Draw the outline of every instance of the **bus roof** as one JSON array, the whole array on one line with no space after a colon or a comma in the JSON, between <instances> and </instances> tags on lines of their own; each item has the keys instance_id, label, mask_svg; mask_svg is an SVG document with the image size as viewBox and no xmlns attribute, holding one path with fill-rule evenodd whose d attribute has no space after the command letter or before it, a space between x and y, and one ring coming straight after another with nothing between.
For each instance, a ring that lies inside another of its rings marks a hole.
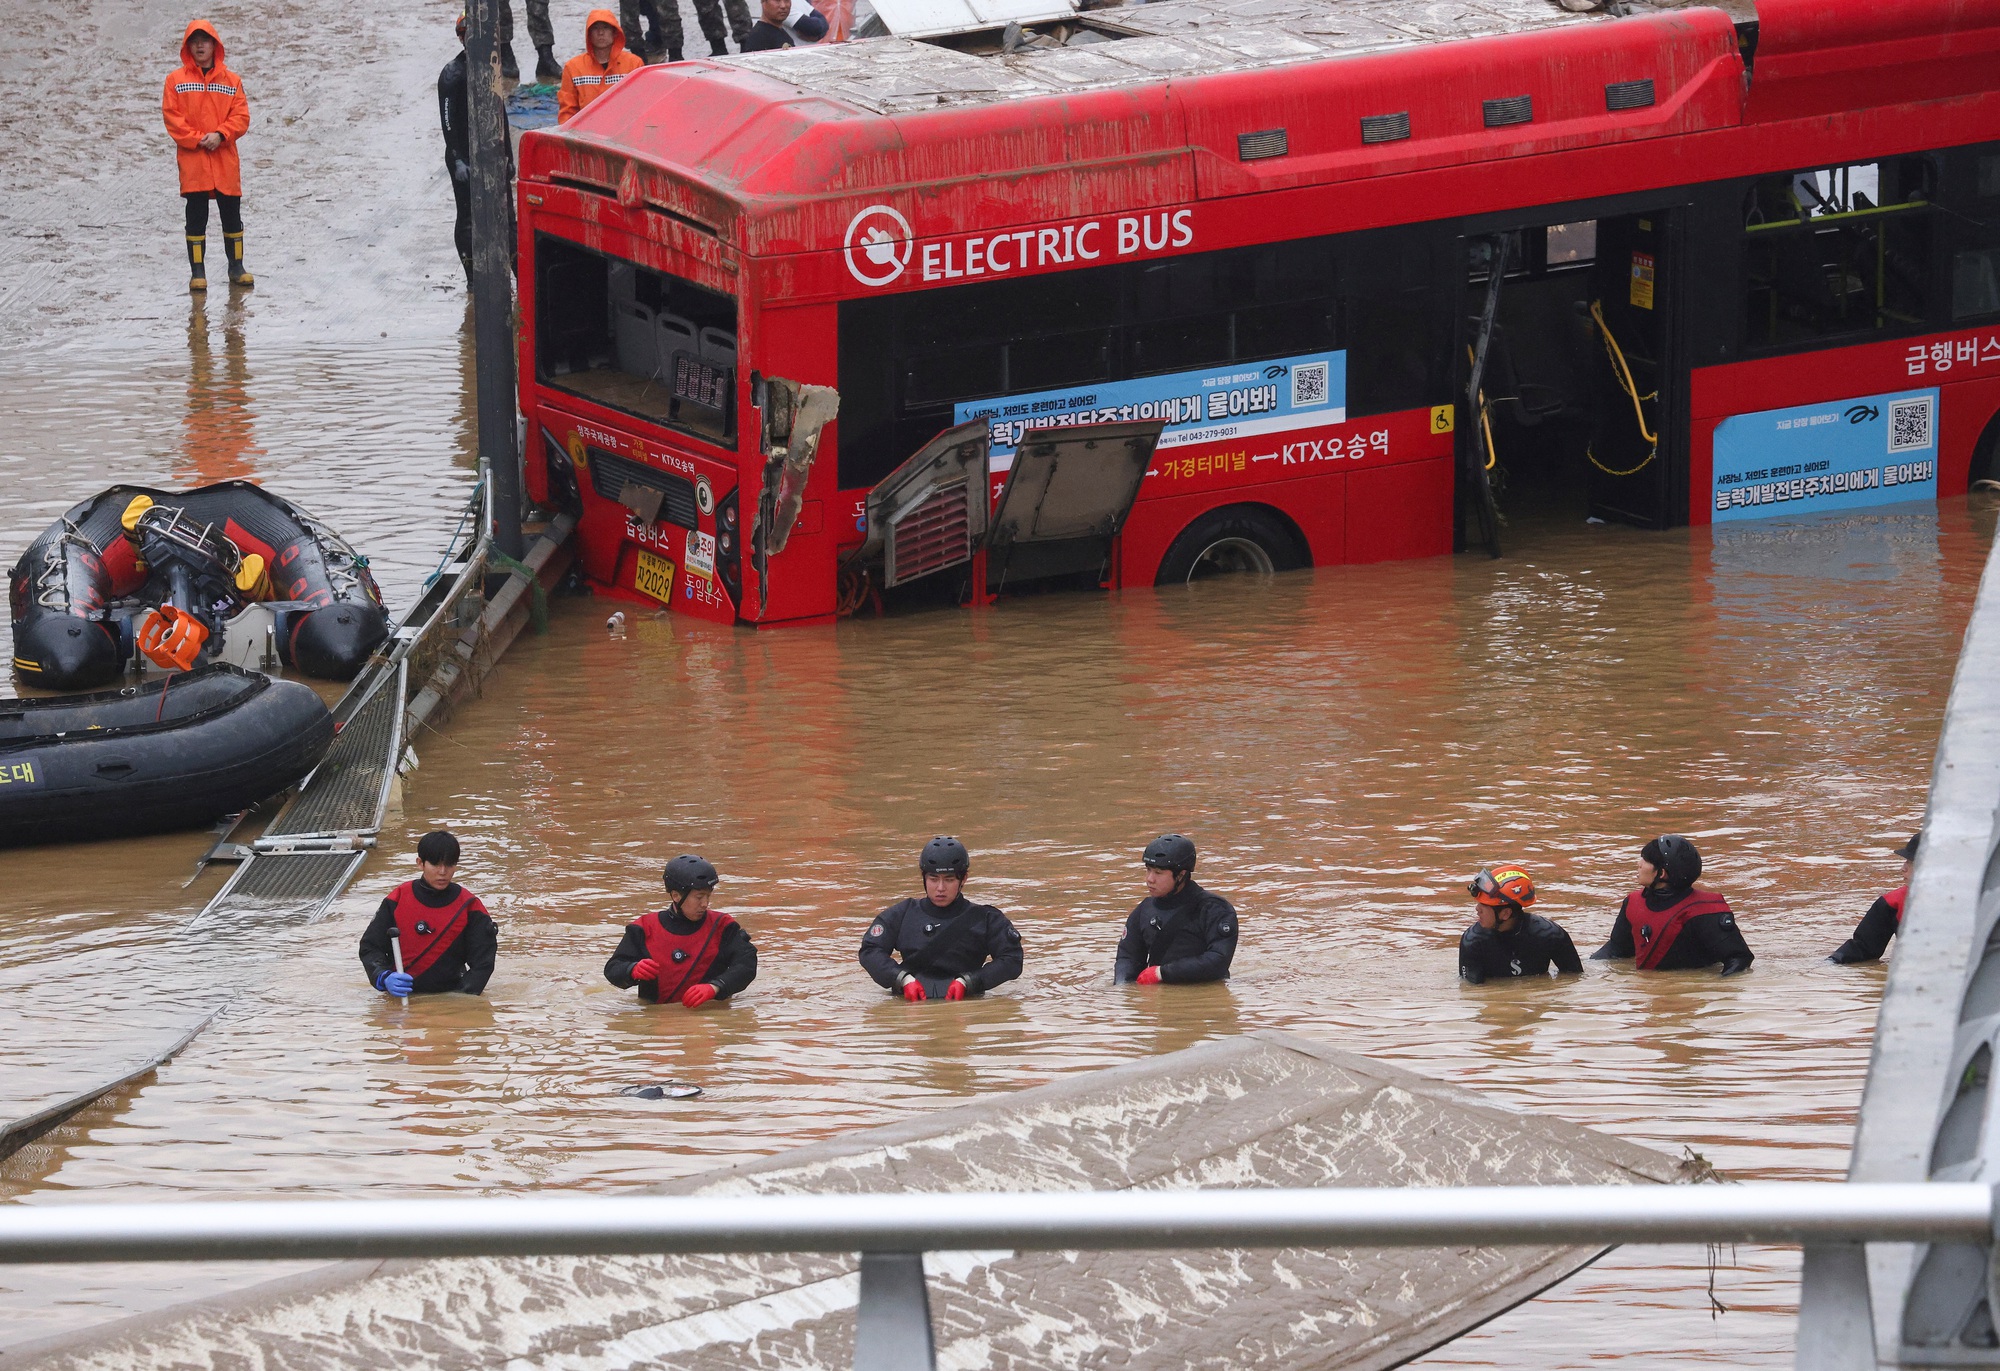
<instances>
[{"instance_id":1,"label":"bus roof","mask_svg":"<svg viewBox=\"0 0 2000 1371\"><path fill-rule=\"evenodd\" d=\"M1921 102L1945 119L1950 97L1989 95L2000 83L2000 0L1736 0L1681 6L1624 0L1622 15L1571 12L1556 0L1165 0L1090 10L1054 25L1036 25L1010 53L990 34L927 41L892 37L644 68L560 129L530 133L522 144L522 178L614 198L625 212L650 206L675 224L652 233L719 264L731 249L759 256L837 250L863 206L892 204L918 239L980 223L1025 225L1077 215L1122 212L1735 128ZM1470 198L1519 193L1501 176ZM1545 200L1590 193L1552 185ZM1392 213L1421 219L1423 207L1402 203Z\"/></svg>"},{"instance_id":2,"label":"bus roof","mask_svg":"<svg viewBox=\"0 0 2000 1371\"><path fill-rule=\"evenodd\" d=\"M1048 38L1003 55L990 40L981 52L936 42L892 37L744 55L729 63L879 115L1026 99L1423 46L1608 21L1601 12L1572 13L1549 0L1231 0L1166 0L1088 10L1063 26L1076 30L1062 45Z\"/></svg>"}]
</instances>

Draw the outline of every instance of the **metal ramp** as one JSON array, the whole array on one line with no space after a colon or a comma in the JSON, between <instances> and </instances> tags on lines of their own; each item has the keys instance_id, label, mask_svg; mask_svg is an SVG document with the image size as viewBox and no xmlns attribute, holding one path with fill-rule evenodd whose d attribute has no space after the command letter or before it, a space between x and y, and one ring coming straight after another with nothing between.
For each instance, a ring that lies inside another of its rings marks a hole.
<instances>
[{"instance_id":1,"label":"metal ramp","mask_svg":"<svg viewBox=\"0 0 2000 1371\"><path fill-rule=\"evenodd\" d=\"M335 718L340 729L325 757L260 838L240 852L241 864L196 920L252 914L319 919L360 868L386 809L401 752L408 662L397 661L356 684L366 693L350 711L345 698Z\"/></svg>"},{"instance_id":2,"label":"metal ramp","mask_svg":"<svg viewBox=\"0 0 2000 1371\"><path fill-rule=\"evenodd\" d=\"M405 737L413 663L426 680L444 654L444 640L463 631L465 617L479 618L490 549L487 480L483 472L448 550L413 607L398 624L387 650L364 667L334 710L338 733L324 758L256 841L217 852L218 858L239 860L238 869L189 925L193 928L224 920L321 919L358 871L378 832L407 749Z\"/></svg>"}]
</instances>

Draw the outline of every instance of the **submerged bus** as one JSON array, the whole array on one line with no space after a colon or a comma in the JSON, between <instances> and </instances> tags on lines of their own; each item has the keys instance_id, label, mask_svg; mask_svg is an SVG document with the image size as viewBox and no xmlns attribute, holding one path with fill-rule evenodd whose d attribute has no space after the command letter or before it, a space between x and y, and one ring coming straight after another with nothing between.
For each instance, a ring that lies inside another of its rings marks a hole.
<instances>
[{"instance_id":1,"label":"submerged bus","mask_svg":"<svg viewBox=\"0 0 2000 1371\"><path fill-rule=\"evenodd\" d=\"M520 157L521 391L530 495L577 513L583 573L598 587L722 622L807 623L900 595L962 602L1033 584L1146 585L1210 574L1431 556L1498 541L1495 512L1527 500L1566 500L1591 517L1657 528L1959 494L1993 468L2000 401L2000 0L1798 0L1575 13L1544 0L1435 5L1379 0L1164 0L929 41L888 38L644 69L562 128L527 135Z\"/></svg>"}]
</instances>

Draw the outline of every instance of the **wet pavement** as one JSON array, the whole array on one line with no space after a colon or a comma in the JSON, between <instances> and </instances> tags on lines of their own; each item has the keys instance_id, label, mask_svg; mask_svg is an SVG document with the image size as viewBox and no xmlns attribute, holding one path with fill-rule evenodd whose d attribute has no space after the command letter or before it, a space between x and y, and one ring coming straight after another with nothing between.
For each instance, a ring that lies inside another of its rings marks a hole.
<instances>
[{"instance_id":1,"label":"wet pavement","mask_svg":"<svg viewBox=\"0 0 2000 1371\"><path fill-rule=\"evenodd\" d=\"M164 1020L232 996L221 1018L164 1069L0 1163L0 1196L21 1201L629 1190L919 1111L1257 1027L1293 1029L1673 1153L1690 1147L1735 1177L1837 1177L1844 1161L1884 970L1822 961L1898 867L1888 850L1916 826L1956 649L1995 516L1952 500L1837 519L1654 534L1522 516L1501 562L1471 557L1313 573L758 634L646 617L614 640L593 601L557 601L550 634L521 640L481 700L434 737L359 884L319 926L181 931L221 878L186 889L198 835L0 854L0 998L23 1024L0 1045L0 1077L79 1052L136 1002ZM457 6L224 5L211 12L253 97L245 211L257 291L190 306L158 91L183 21L128 0L82 7L18 5L16 61L0 73L14 174L0 190L0 545L7 558L62 509L114 480L169 484L252 476L325 518L366 550L397 609L430 569L469 482L469 332L430 93ZM1624 1250L1425 1363L1518 1368L1788 1364L1796 1254L1750 1247L1720 1254L1712 1319L1702 1250ZM1642 975L1609 963L1563 985L1463 987L1452 976L1467 875L1502 857L1525 862L1585 953L1603 938L1646 836L1693 833L1759 956L1749 976ZM1012 911L1028 945L1028 975L982 1003L911 1007L881 997L853 960L872 911L915 890L915 848L942 829L974 849L974 893ZM353 944L418 834L439 823L465 838L464 876L501 921L501 964L486 999L395 1002L364 986ZM659 863L681 849L704 851L726 875L719 899L758 939L765 973L740 1002L698 1014L642 1009L599 975L623 922L657 899ZM1169 827L1202 843L1202 878L1243 910L1243 948L1227 988L1110 988L1116 926L1139 895L1138 848ZM0 1270L0 1346L271 1274L271 1268ZM674 1076L704 1085L698 1101L639 1102L618 1088ZM49 123L75 80L92 90L91 128ZM558 32L584 8L557 0Z\"/></svg>"}]
</instances>

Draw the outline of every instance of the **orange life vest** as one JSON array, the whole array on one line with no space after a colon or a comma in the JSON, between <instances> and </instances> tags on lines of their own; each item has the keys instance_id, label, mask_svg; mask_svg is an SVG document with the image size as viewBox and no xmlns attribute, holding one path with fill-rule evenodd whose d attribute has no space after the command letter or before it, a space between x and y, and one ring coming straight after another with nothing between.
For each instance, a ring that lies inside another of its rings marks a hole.
<instances>
[{"instance_id":1,"label":"orange life vest","mask_svg":"<svg viewBox=\"0 0 2000 1371\"><path fill-rule=\"evenodd\" d=\"M1908 885L1885 892L1881 898L1893 909L1899 928L1904 915L1908 891Z\"/></svg>"},{"instance_id":2,"label":"orange life vest","mask_svg":"<svg viewBox=\"0 0 2000 1371\"><path fill-rule=\"evenodd\" d=\"M479 903L473 894L461 887L460 898L451 906L440 910L423 904L415 894L415 882L406 882L393 891L394 915L403 956L403 971L414 978L422 975L448 950L464 928L470 911Z\"/></svg>"},{"instance_id":3,"label":"orange life vest","mask_svg":"<svg viewBox=\"0 0 2000 1371\"><path fill-rule=\"evenodd\" d=\"M638 922L645 941L648 956L660 965L660 973L656 983L658 1000L663 1003L677 1000L686 989L702 980L715 961L723 934L736 923L731 916L711 911L696 931L686 934L675 934L666 928L660 912L647 913Z\"/></svg>"},{"instance_id":4,"label":"orange life vest","mask_svg":"<svg viewBox=\"0 0 2000 1371\"><path fill-rule=\"evenodd\" d=\"M1691 889L1678 901L1664 910L1653 911L1645 903L1642 890L1627 895L1623 911L1632 932L1637 970L1652 970L1659 966L1689 920L1706 914L1731 912L1723 896L1713 892Z\"/></svg>"}]
</instances>

